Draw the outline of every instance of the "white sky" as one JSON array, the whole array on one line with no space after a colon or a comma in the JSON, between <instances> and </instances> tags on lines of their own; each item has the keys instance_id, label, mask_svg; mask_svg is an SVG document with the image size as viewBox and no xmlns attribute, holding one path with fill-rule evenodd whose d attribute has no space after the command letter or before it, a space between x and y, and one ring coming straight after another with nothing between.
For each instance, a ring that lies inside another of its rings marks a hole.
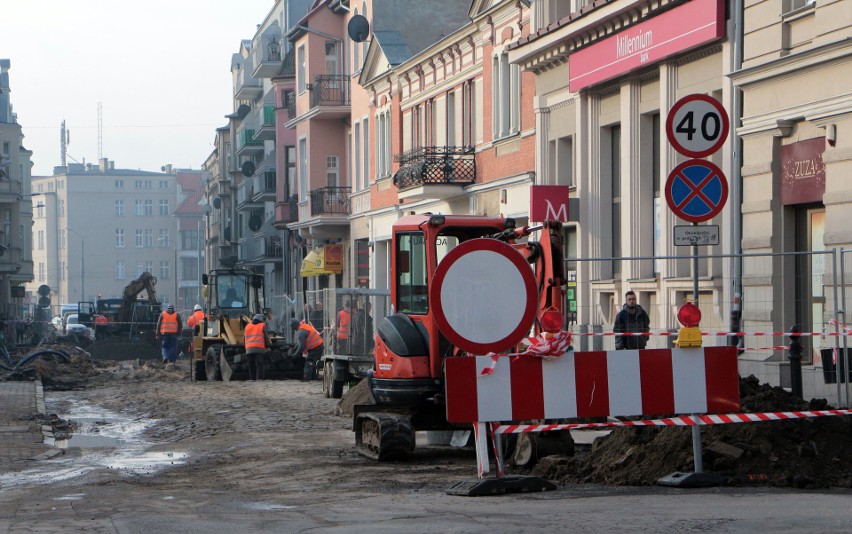
<instances>
[{"instance_id":1,"label":"white sky","mask_svg":"<svg viewBox=\"0 0 852 534\"><path fill-rule=\"evenodd\" d=\"M98 162L98 101L102 104L102 155L116 162L115 167L159 172L162 165L198 169L212 151L216 128L228 124L224 116L233 111L230 65L232 53L238 53L241 39L250 39L274 4L274 0L146 0L140 3L128 0L0 0L0 58L10 58L11 103L25 134L24 146L33 152L33 176L51 175L54 166L60 165L60 124L64 118L70 131L69 162Z\"/></svg>"}]
</instances>

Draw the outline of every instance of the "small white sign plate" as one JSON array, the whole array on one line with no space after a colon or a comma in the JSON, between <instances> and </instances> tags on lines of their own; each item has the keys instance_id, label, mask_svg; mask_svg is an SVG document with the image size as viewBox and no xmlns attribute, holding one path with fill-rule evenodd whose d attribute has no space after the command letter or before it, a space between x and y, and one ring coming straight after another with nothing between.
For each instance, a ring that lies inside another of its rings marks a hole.
<instances>
[{"instance_id":1,"label":"small white sign plate","mask_svg":"<svg viewBox=\"0 0 852 534\"><path fill-rule=\"evenodd\" d=\"M674 228L674 246L707 245L719 245L719 225L676 225Z\"/></svg>"}]
</instances>

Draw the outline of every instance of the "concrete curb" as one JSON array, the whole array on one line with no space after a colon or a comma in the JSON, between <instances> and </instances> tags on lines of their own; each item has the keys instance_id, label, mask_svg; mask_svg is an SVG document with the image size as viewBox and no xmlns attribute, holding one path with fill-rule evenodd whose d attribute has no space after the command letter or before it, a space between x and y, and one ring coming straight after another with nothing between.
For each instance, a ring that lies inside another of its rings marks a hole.
<instances>
[{"instance_id":1,"label":"concrete curb","mask_svg":"<svg viewBox=\"0 0 852 534\"><path fill-rule=\"evenodd\" d=\"M41 425L41 430L43 438L43 444L51 448L30 458L32 460L38 461L51 459L57 456L64 454L64 450L55 446L56 440L52 425ZM34 383L35 387L36 405L38 413L42 415L46 415L46 405L44 399L44 390L43 385L40 379L36 379Z\"/></svg>"}]
</instances>

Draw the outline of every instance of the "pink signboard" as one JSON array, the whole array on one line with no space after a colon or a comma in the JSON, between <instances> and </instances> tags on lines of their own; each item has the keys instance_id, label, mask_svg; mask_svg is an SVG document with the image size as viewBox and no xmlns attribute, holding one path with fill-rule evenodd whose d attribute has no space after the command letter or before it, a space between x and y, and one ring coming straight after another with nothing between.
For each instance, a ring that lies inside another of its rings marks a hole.
<instances>
[{"instance_id":1,"label":"pink signboard","mask_svg":"<svg viewBox=\"0 0 852 534\"><path fill-rule=\"evenodd\" d=\"M564 222L568 222L569 218L569 186L565 185L550 186L542 185L532 185L530 192L530 221L541 222L549 220L554 220Z\"/></svg>"},{"instance_id":2,"label":"pink signboard","mask_svg":"<svg viewBox=\"0 0 852 534\"><path fill-rule=\"evenodd\" d=\"M676 54L723 37L725 28L724 5L723 0L692 0L682 5L596 43L569 56L569 88L574 92L641 67L649 65Z\"/></svg>"},{"instance_id":3,"label":"pink signboard","mask_svg":"<svg viewBox=\"0 0 852 534\"><path fill-rule=\"evenodd\" d=\"M781 147L781 189L780 193L782 205L787 205L816 202L822 202L825 191L825 166L823 162L823 154L825 150L825 137L816 138L788 144Z\"/></svg>"}]
</instances>

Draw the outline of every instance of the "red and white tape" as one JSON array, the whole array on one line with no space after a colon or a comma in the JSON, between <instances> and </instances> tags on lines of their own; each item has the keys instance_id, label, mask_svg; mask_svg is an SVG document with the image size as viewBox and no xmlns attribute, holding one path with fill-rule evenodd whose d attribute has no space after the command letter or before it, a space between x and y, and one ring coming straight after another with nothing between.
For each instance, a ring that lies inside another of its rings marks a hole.
<instances>
[{"instance_id":1,"label":"red and white tape","mask_svg":"<svg viewBox=\"0 0 852 534\"><path fill-rule=\"evenodd\" d=\"M501 425L494 428L494 434L506 434L540 432L579 429L650 426L698 426L771 421L790 420L831 416L839 416L852 415L852 410L846 409L835 409L831 410L748 413L679 416L670 418L629 421L612 421L592 423L550 424L526 425Z\"/></svg>"},{"instance_id":2,"label":"red and white tape","mask_svg":"<svg viewBox=\"0 0 852 534\"><path fill-rule=\"evenodd\" d=\"M847 336L852 335L852 329L844 329L843 331L837 332L762 332L716 332L702 331L701 336L720 336L743 337L751 336L764 337L828 337ZM574 336L589 337L600 336L607 337L612 336L641 337L655 337L653 336L668 337L679 336L679 332L674 332L663 331L659 332L627 332L623 333L609 332L595 332L573 333Z\"/></svg>"}]
</instances>

